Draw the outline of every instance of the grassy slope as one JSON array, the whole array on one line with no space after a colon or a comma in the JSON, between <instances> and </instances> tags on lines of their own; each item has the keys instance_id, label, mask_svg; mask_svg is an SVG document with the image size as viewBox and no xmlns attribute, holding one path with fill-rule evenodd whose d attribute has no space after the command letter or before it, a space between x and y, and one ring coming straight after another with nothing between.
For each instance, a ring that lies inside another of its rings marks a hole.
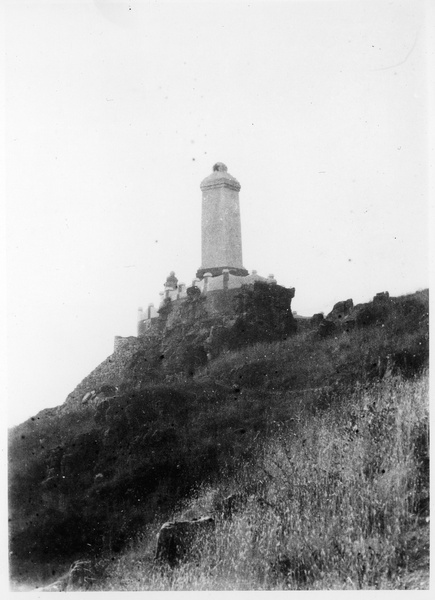
<instances>
[{"instance_id":1,"label":"grassy slope","mask_svg":"<svg viewBox=\"0 0 435 600\"><path fill-rule=\"evenodd\" d=\"M209 484L220 495L234 487L234 477L248 465L250 472L263 472L266 466L259 467L259 457L270 453L270 439L277 440L285 427L287 437L303 436L300 418L315 431L327 414L332 419L358 400L353 394L357 381L367 383L390 373L399 372L409 378L427 366L427 295L421 293L395 300L384 319L368 327L320 340L311 332L303 332L285 341L259 344L223 354L197 373L194 380L177 376L163 383L129 391L110 403L111 409L106 415L98 415L91 406L67 413L52 411L15 429L11 434L10 463L11 546L15 553L12 563L13 576L19 580L34 579L44 566L46 572L40 580L50 579L53 564L57 570L75 558L94 556L105 552L113 556L134 539L137 531L156 527L156 515L159 522L173 515L178 502L192 496L195 486ZM47 484L47 468L59 445L68 451L67 467L54 469L54 476ZM255 476L255 485L265 477ZM254 586L261 581L253 578Z\"/></svg>"},{"instance_id":2,"label":"grassy slope","mask_svg":"<svg viewBox=\"0 0 435 600\"><path fill-rule=\"evenodd\" d=\"M243 509L230 520L218 520L215 547L205 551L200 564L186 563L170 571L161 570L152 563L155 529L151 528L114 563L96 589L151 590L324 589L428 589L428 527L426 523L428 429L427 376L409 382L388 376L384 381L350 391L345 399L314 416L302 411L299 415L301 422L296 431L280 426L270 439L261 446L250 462L243 465L237 479L203 489L176 515L181 517L198 515L213 509L217 498L234 486L254 489Z\"/></svg>"}]
</instances>

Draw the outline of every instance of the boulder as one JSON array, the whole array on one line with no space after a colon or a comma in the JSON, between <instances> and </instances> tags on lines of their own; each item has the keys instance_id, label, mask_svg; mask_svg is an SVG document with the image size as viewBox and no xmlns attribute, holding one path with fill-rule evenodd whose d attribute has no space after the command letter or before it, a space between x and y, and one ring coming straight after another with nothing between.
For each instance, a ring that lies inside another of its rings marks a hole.
<instances>
[{"instance_id":1,"label":"boulder","mask_svg":"<svg viewBox=\"0 0 435 600\"><path fill-rule=\"evenodd\" d=\"M310 320L310 325L311 325L315 327L319 326L323 321L324 320L324 316L323 313L317 313L313 315Z\"/></svg>"},{"instance_id":2,"label":"boulder","mask_svg":"<svg viewBox=\"0 0 435 600\"><path fill-rule=\"evenodd\" d=\"M354 307L352 298L347 300L338 302L333 307L332 311L328 314L326 318L330 320L336 320L340 321L342 320L351 313Z\"/></svg>"},{"instance_id":3,"label":"boulder","mask_svg":"<svg viewBox=\"0 0 435 600\"><path fill-rule=\"evenodd\" d=\"M181 561L191 558L199 558L199 554L208 540L214 537L215 525L214 517L206 516L196 519L181 521L173 521L164 523L159 532L157 538L156 560L167 563L172 567Z\"/></svg>"},{"instance_id":4,"label":"boulder","mask_svg":"<svg viewBox=\"0 0 435 600\"><path fill-rule=\"evenodd\" d=\"M87 560L76 560L71 566L68 572L67 572L57 580L54 582L41 588L36 588L38 592L56 592L77 591L77 588L81 588L88 589L94 580L90 566L91 566L91 561Z\"/></svg>"},{"instance_id":5,"label":"boulder","mask_svg":"<svg viewBox=\"0 0 435 600\"><path fill-rule=\"evenodd\" d=\"M390 298L389 293L388 291L384 292L381 292L376 294L373 299L373 304L378 304L384 305L389 303L390 302Z\"/></svg>"},{"instance_id":6,"label":"boulder","mask_svg":"<svg viewBox=\"0 0 435 600\"><path fill-rule=\"evenodd\" d=\"M100 396L104 398L112 397L116 395L118 391L118 389L116 386L108 384L103 384L99 389L97 393Z\"/></svg>"},{"instance_id":7,"label":"boulder","mask_svg":"<svg viewBox=\"0 0 435 600\"><path fill-rule=\"evenodd\" d=\"M95 390L91 391L90 391L85 394L82 399L82 404L86 404L92 399L93 399L96 394Z\"/></svg>"}]
</instances>

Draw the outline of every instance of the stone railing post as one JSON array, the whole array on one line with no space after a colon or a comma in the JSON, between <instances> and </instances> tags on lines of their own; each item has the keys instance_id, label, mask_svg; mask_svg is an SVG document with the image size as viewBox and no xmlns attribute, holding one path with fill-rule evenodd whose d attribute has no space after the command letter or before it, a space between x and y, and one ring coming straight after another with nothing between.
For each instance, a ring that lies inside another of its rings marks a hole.
<instances>
[{"instance_id":1,"label":"stone railing post","mask_svg":"<svg viewBox=\"0 0 435 600\"><path fill-rule=\"evenodd\" d=\"M222 274L223 272L223 290L226 291L228 290L229 280L229 269L223 269Z\"/></svg>"},{"instance_id":2,"label":"stone railing post","mask_svg":"<svg viewBox=\"0 0 435 600\"><path fill-rule=\"evenodd\" d=\"M148 306L147 313L148 314L147 318L150 319L151 319L151 310L154 306L153 302L152 304L151 302Z\"/></svg>"},{"instance_id":3,"label":"stone railing post","mask_svg":"<svg viewBox=\"0 0 435 600\"><path fill-rule=\"evenodd\" d=\"M203 279L203 295L207 295L208 289L209 279L212 275L212 274L208 272L204 274Z\"/></svg>"}]
</instances>

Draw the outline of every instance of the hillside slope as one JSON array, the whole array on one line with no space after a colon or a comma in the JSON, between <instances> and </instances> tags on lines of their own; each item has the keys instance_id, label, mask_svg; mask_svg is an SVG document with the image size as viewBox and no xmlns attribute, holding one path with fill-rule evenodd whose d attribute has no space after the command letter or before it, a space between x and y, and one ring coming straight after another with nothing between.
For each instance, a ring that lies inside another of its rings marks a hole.
<instances>
[{"instance_id":1,"label":"hillside slope","mask_svg":"<svg viewBox=\"0 0 435 600\"><path fill-rule=\"evenodd\" d=\"M388 374L383 380L349 390L345 396L314 414L301 408L295 416L299 423L296 429L282 423L276 423L270 436L259 445L253 457L242 464L234 477L221 478L215 484L201 487L173 514L177 520L213 514L216 521L215 534L208 546L202 547L201 560L183 561L171 569L162 569L154 560L156 527L147 527L118 558L102 558L98 563L101 574L92 589L125 590L232 590L419 589L429 589L428 465L428 381L426 376L409 380ZM230 513L228 499L232 500Z\"/></svg>"},{"instance_id":2,"label":"hillside slope","mask_svg":"<svg viewBox=\"0 0 435 600\"><path fill-rule=\"evenodd\" d=\"M12 576L17 580L33 579L45 569L42 579L74 559L121 551L146 524L169 517L178 503L191 495L198 486L231 477L257 456L259 447L269 443L278 422L297 432L298 422L294 417L302 412L313 416L342 401L356 385L381 379L386 374L412 378L428 366L428 294L424 292L388 301L382 308L373 303L354 309L366 315L350 327L334 322L327 336L315 320L295 335L265 327L259 337L255 320L244 329L238 321L238 336L223 335L215 340L215 357L207 362L192 360L192 354L208 330L198 318L192 326L190 337L173 331L140 344L118 365L112 385L119 389L110 388L111 362L105 362L106 373L98 394L83 404L82 397L95 382L86 382L63 406L43 412L10 431L9 465L10 539ZM162 344L167 346L166 354L160 352Z\"/></svg>"}]
</instances>

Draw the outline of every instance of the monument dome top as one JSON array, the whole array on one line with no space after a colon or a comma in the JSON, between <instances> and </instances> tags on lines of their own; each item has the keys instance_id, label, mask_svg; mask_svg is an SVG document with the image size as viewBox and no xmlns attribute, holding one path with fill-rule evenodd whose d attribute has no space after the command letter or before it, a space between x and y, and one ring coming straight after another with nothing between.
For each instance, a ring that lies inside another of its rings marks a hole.
<instances>
[{"instance_id":1,"label":"monument dome top","mask_svg":"<svg viewBox=\"0 0 435 600\"><path fill-rule=\"evenodd\" d=\"M227 167L223 162L218 162L213 165L213 170L211 174L202 181L200 186L202 190L208 188L218 187L223 186L239 191L241 187L237 179L230 174L229 175Z\"/></svg>"}]
</instances>

